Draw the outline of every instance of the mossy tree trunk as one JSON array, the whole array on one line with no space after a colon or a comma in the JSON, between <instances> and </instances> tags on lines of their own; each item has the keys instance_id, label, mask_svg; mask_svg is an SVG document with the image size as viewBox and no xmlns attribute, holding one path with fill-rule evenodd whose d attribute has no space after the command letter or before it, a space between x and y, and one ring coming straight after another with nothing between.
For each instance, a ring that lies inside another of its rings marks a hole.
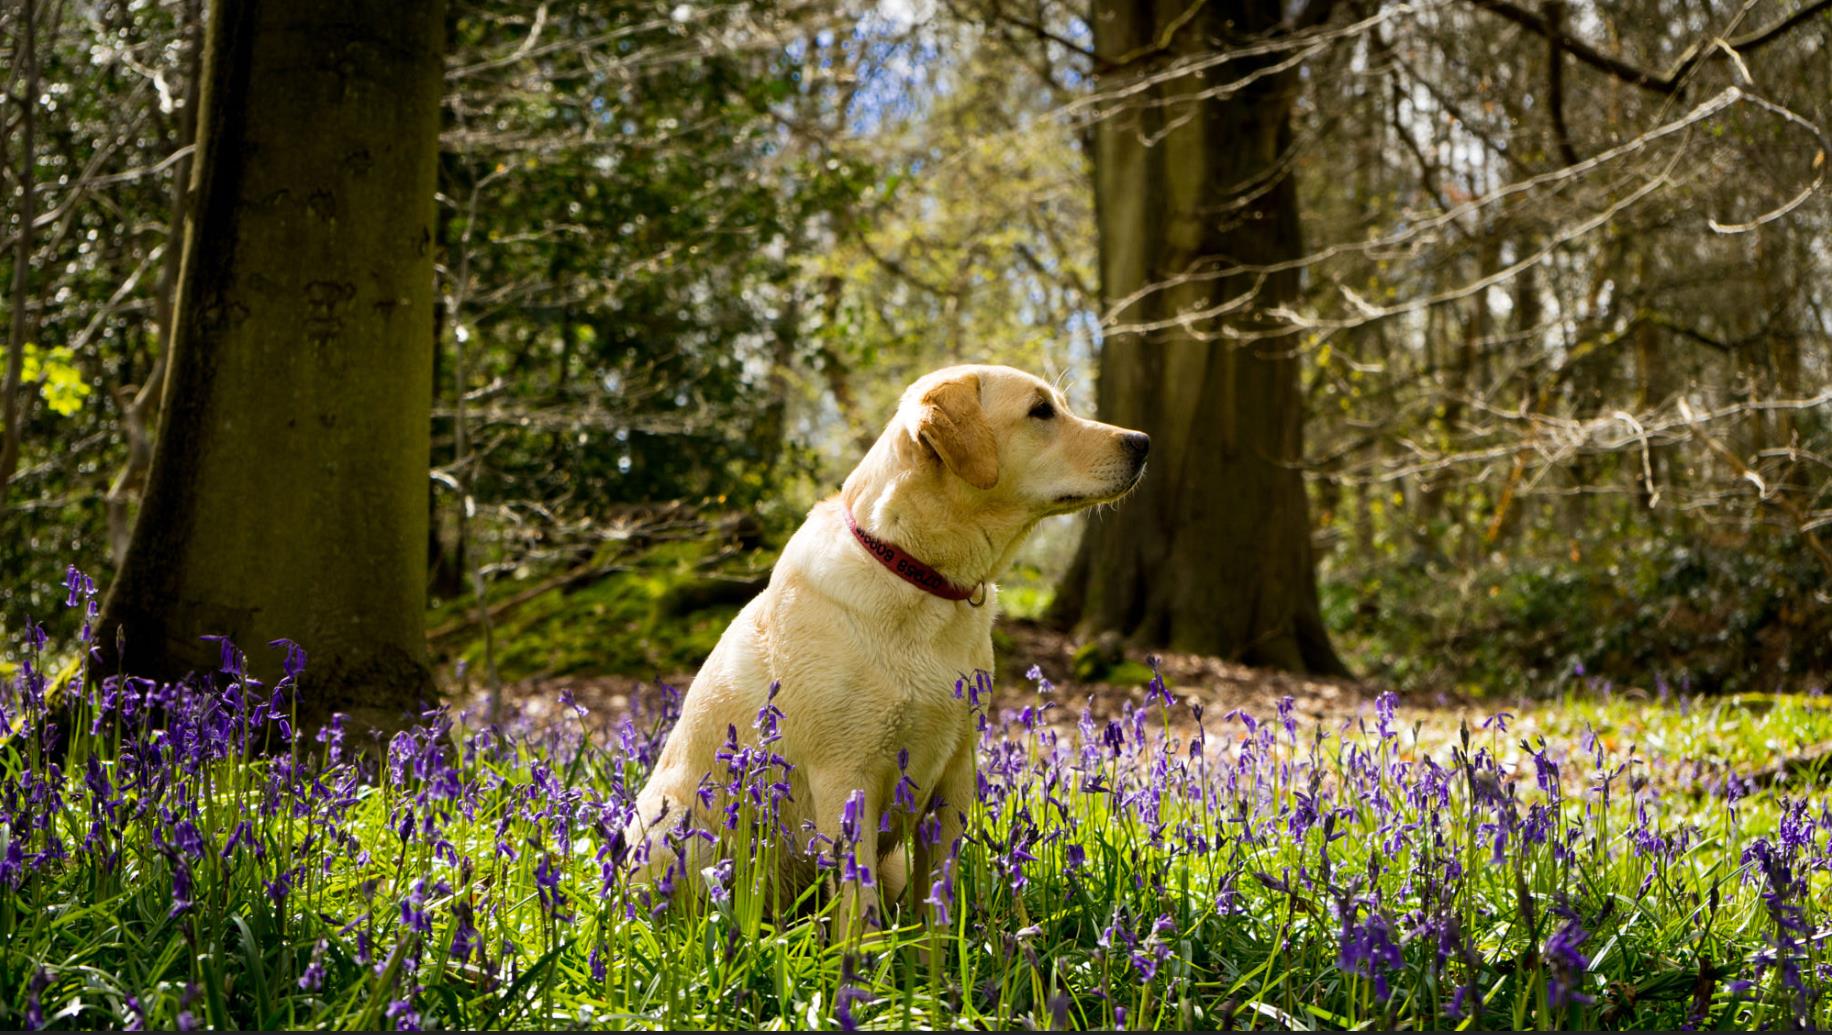
<instances>
[{"instance_id":1,"label":"mossy tree trunk","mask_svg":"<svg viewBox=\"0 0 1832 1035\"><path fill-rule=\"evenodd\" d=\"M1278 0L1094 0L1093 18L1100 117L1093 135L1102 294L1114 326L1102 346L1098 402L1101 419L1147 431L1154 439L1150 474L1132 499L1090 521L1076 560L1058 595L1056 616L1085 635L1117 630L1135 643L1228 656L1253 664L1320 673L1343 672L1320 618L1306 492L1301 472L1302 408L1294 337L1229 337L1228 330L1268 334L1265 310L1296 298L1300 272L1287 267L1258 276L1222 273L1232 267L1282 264L1303 254L1291 151L1290 110L1297 81L1285 51L1185 73L1191 61L1289 30ZM1191 313L1215 314L1134 334L1124 331ZM1230 306L1251 291L1251 306Z\"/></svg>"},{"instance_id":2,"label":"mossy tree trunk","mask_svg":"<svg viewBox=\"0 0 1832 1035\"><path fill-rule=\"evenodd\" d=\"M385 726L434 692L424 641L429 441L433 335L433 216L442 74L443 0L218 0L208 26L192 194L195 208L186 233L163 408L147 489L122 570L105 603L102 637L108 648L121 628L127 671L165 678L215 668L217 649L200 635L227 634L245 649L257 674L277 678L279 656L265 644L280 636L298 641L311 655L300 708L312 720L342 709L362 723Z\"/></svg>"}]
</instances>

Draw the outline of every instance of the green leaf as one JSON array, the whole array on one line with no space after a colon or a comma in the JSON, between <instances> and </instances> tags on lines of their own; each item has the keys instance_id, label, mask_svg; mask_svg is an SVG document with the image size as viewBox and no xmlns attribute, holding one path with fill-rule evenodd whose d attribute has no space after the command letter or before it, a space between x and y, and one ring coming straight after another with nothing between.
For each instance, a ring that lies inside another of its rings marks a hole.
<instances>
[{"instance_id":1,"label":"green leaf","mask_svg":"<svg viewBox=\"0 0 1832 1035\"><path fill-rule=\"evenodd\" d=\"M39 384L39 393L49 408L59 416L68 417L79 411L84 401L92 392L91 386L85 382L82 372L75 364L73 350L62 346L46 350L29 341L24 347L23 382Z\"/></svg>"}]
</instances>

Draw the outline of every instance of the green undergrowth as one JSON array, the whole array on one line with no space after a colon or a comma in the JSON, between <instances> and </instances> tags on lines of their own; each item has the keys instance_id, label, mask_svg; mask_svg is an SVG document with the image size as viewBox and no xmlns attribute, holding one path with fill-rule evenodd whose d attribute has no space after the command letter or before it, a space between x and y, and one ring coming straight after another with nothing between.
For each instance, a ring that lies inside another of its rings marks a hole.
<instances>
[{"instance_id":1,"label":"green undergrowth","mask_svg":"<svg viewBox=\"0 0 1832 1035\"><path fill-rule=\"evenodd\" d=\"M1659 534L1631 524L1564 540L1550 535L1512 547L1454 559L1410 546L1390 546L1350 564L1325 565L1320 587L1326 623L1352 669L1409 690L1451 691L1467 697L1544 694L1579 673L1654 696L1695 693L1807 692L1832 688L1832 604L1825 572L1811 551L1784 536L1672 530Z\"/></svg>"},{"instance_id":2,"label":"green undergrowth","mask_svg":"<svg viewBox=\"0 0 1832 1035\"><path fill-rule=\"evenodd\" d=\"M775 555L766 549L733 551L706 540L665 543L579 566L585 572L575 584L558 585L511 607L490 621L496 669L503 680L570 674L654 675L693 671L709 652L758 579L766 577ZM427 617L436 654L451 662L463 661L477 675L486 669L486 637L475 600L467 596L438 604ZM500 578L488 588L486 606L498 607L567 572L541 569ZM461 631L441 636L439 630L461 624Z\"/></svg>"},{"instance_id":3,"label":"green undergrowth","mask_svg":"<svg viewBox=\"0 0 1832 1035\"><path fill-rule=\"evenodd\" d=\"M574 583L557 585L513 606L491 621L495 661L500 677L509 681L540 676L613 675L653 678L658 674L690 673L704 660L733 616L767 577L777 549L772 546L735 550L711 540L689 540L611 552L571 570L591 572ZM476 677L486 665L485 634L476 603L468 594L435 604L428 616L435 656L448 663L463 661ZM1053 591L1045 574L1034 562L1020 562L1000 584L1000 614L1010 620L1036 619L1046 610ZM568 569L545 568L523 570L499 577L487 588L486 605L497 608L544 584L560 580Z\"/></svg>"}]
</instances>

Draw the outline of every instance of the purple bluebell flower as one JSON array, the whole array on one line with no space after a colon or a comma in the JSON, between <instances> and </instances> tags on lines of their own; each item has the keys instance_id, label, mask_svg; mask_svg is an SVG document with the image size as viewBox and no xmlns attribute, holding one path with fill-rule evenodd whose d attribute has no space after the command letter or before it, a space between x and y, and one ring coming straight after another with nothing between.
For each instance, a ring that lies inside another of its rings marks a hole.
<instances>
[{"instance_id":1,"label":"purple bluebell flower","mask_svg":"<svg viewBox=\"0 0 1832 1035\"><path fill-rule=\"evenodd\" d=\"M923 901L932 908L932 920L937 927L945 928L951 925L951 911L955 893L953 875L956 856L950 855L942 864L939 875L931 886L929 896Z\"/></svg>"},{"instance_id":2,"label":"purple bluebell flower","mask_svg":"<svg viewBox=\"0 0 1832 1035\"><path fill-rule=\"evenodd\" d=\"M194 904L192 900L192 879L189 866L182 858L175 858L172 862L173 869L172 880L172 904L169 909L168 917L175 918L182 915L190 910Z\"/></svg>"},{"instance_id":3,"label":"purple bluebell flower","mask_svg":"<svg viewBox=\"0 0 1832 1035\"><path fill-rule=\"evenodd\" d=\"M201 994L197 984L188 982L180 995L179 1010L175 1018L175 1024L179 1031L190 1031L195 1030L200 1026L191 1008Z\"/></svg>"},{"instance_id":4,"label":"purple bluebell flower","mask_svg":"<svg viewBox=\"0 0 1832 1035\"><path fill-rule=\"evenodd\" d=\"M1161 666L1162 659L1156 655L1148 655L1146 659L1153 674L1146 687L1146 705L1157 703L1165 708L1173 707L1175 702L1162 675Z\"/></svg>"},{"instance_id":5,"label":"purple bluebell flower","mask_svg":"<svg viewBox=\"0 0 1832 1035\"><path fill-rule=\"evenodd\" d=\"M307 653L303 647L290 639L281 638L270 641L269 646L281 649L284 653L282 664L283 678L288 681L296 682L303 673L307 664Z\"/></svg>"},{"instance_id":6,"label":"purple bluebell flower","mask_svg":"<svg viewBox=\"0 0 1832 1035\"><path fill-rule=\"evenodd\" d=\"M840 825L843 844L857 844L862 834L861 824L865 801L865 795L863 789L855 789L848 796L843 804Z\"/></svg>"},{"instance_id":7,"label":"purple bluebell flower","mask_svg":"<svg viewBox=\"0 0 1832 1035\"><path fill-rule=\"evenodd\" d=\"M1375 702L1378 735L1383 740L1390 739L1396 735L1393 725L1396 715L1398 696L1389 690L1378 695Z\"/></svg>"},{"instance_id":8,"label":"purple bluebell flower","mask_svg":"<svg viewBox=\"0 0 1832 1035\"><path fill-rule=\"evenodd\" d=\"M397 999L390 1002L385 1011L387 1018L392 1022L394 1030L405 1031L421 1031L421 1017L409 999Z\"/></svg>"},{"instance_id":9,"label":"purple bluebell flower","mask_svg":"<svg viewBox=\"0 0 1832 1035\"><path fill-rule=\"evenodd\" d=\"M34 974L28 983L28 994L24 1020L27 1030L42 1030L45 1026L45 1018L40 997L44 989L49 985L50 977L42 967L35 970Z\"/></svg>"},{"instance_id":10,"label":"purple bluebell flower","mask_svg":"<svg viewBox=\"0 0 1832 1035\"><path fill-rule=\"evenodd\" d=\"M276 907L284 907L292 888L292 872L283 870L271 881L263 881L264 890L269 898Z\"/></svg>"},{"instance_id":11,"label":"purple bluebell flower","mask_svg":"<svg viewBox=\"0 0 1832 1035\"><path fill-rule=\"evenodd\" d=\"M1390 923L1379 912L1369 911L1366 918L1357 923L1352 907L1345 915L1339 950L1338 966L1344 972L1374 979L1376 996L1384 1002L1390 993L1389 974L1402 966L1403 960Z\"/></svg>"},{"instance_id":12,"label":"purple bluebell flower","mask_svg":"<svg viewBox=\"0 0 1832 1035\"><path fill-rule=\"evenodd\" d=\"M853 1011L854 1004L868 1004L875 1001L876 997L852 984L848 983L842 986L835 998L834 1016L844 1031L857 1031L858 1027Z\"/></svg>"},{"instance_id":13,"label":"purple bluebell flower","mask_svg":"<svg viewBox=\"0 0 1832 1035\"><path fill-rule=\"evenodd\" d=\"M1590 959L1580 949L1589 936L1574 918L1565 922L1546 942L1542 955L1548 966L1547 989L1552 1005L1561 1007L1573 1003L1591 1003L1593 999L1578 989L1590 965Z\"/></svg>"},{"instance_id":14,"label":"purple bluebell flower","mask_svg":"<svg viewBox=\"0 0 1832 1035\"><path fill-rule=\"evenodd\" d=\"M452 909L454 914L453 935L451 951L453 956L462 961L468 961L473 953L481 948L482 942L481 936L475 925L473 909L467 896L459 896L453 900Z\"/></svg>"},{"instance_id":15,"label":"purple bluebell flower","mask_svg":"<svg viewBox=\"0 0 1832 1035\"><path fill-rule=\"evenodd\" d=\"M895 807L909 813L916 813L918 806L916 794L917 786L908 774L909 753L906 747L900 750L898 756L899 778L893 793L893 801Z\"/></svg>"},{"instance_id":16,"label":"purple bluebell flower","mask_svg":"<svg viewBox=\"0 0 1832 1035\"><path fill-rule=\"evenodd\" d=\"M308 964L297 981L298 987L305 991L315 992L322 988L325 977L325 969L322 958L328 946L327 940L319 939L315 944Z\"/></svg>"}]
</instances>

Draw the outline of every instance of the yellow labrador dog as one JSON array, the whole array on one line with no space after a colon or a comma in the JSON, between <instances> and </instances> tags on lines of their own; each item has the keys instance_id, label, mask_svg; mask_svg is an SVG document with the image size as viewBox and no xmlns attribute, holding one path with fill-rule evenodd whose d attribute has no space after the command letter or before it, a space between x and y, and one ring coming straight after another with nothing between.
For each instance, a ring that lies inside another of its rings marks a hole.
<instances>
[{"instance_id":1,"label":"yellow labrador dog","mask_svg":"<svg viewBox=\"0 0 1832 1035\"><path fill-rule=\"evenodd\" d=\"M916 816L934 815L913 859L887 858L882 888L894 899L906 883L913 903L928 892L935 856L954 845L976 793L975 730L969 709L956 697L956 681L993 668L991 636L999 576L1040 519L1120 498L1138 483L1146 467L1147 435L1072 416L1061 393L1037 377L1007 366L948 367L917 380L903 395L896 415L836 496L818 503L782 553L766 589L732 621L690 687L680 716L641 795L629 837L650 839L646 868L652 876L678 860L659 834L698 804L697 826L716 827L700 793L708 774L724 772L719 756L733 728L748 734L775 683L782 717L776 751L793 766L782 819L791 833L811 829L831 843L863 829L856 848L856 866L875 875ZM700 859L687 858L679 871L697 884ZM886 810L897 813L888 833L878 832ZM914 782L917 808L910 811L907 779Z\"/></svg>"}]
</instances>

